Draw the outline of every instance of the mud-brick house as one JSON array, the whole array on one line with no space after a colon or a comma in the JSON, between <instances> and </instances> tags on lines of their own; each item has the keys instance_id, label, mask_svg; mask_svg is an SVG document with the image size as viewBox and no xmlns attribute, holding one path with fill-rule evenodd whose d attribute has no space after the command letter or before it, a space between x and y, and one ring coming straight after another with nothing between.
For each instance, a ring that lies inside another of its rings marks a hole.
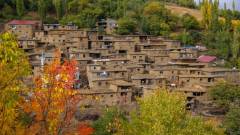
<instances>
[{"instance_id":1,"label":"mud-brick house","mask_svg":"<svg viewBox=\"0 0 240 135\"><path fill-rule=\"evenodd\" d=\"M129 63L129 60L125 58L112 58L110 59L94 59L93 62L95 64L99 64L104 66L111 65L121 65Z\"/></svg>"},{"instance_id":2,"label":"mud-brick house","mask_svg":"<svg viewBox=\"0 0 240 135\"><path fill-rule=\"evenodd\" d=\"M57 30L75 30L79 28L75 25L71 24L66 25L56 24L43 24L43 29L44 31Z\"/></svg>"},{"instance_id":3,"label":"mud-brick house","mask_svg":"<svg viewBox=\"0 0 240 135\"><path fill-rule=\"evenodd\" d=\"M88 42L89 40L87 31L81 30L69 30L69 32L66 36L65 50L67 48L75 48L85 50L89 49L88 48Z\"/></svg>"},{"instance_id":4,"label":"mud-brick house","mask_svg":"<svg viewBox=\"0 0 240 135\"><path fill-rule=\"evenodd\" d=\"M166 78L162 76L151 74L136 74L131 77L132 81L132 85L133 84L138 87L150 87L154 88L163 87L166 85Z\"/></svg>"},{"instance_id":5,"label":"mud-brick house","mask_svg":"<svg viewBox=\"0 0 240 135\"><path fill-rule=\"evenodd\" d=\"M171 91L176 92L180 92L185 94L186 98L186 105L187 109L192 110L196 107L196 103L197 104L200 102L205 102L209 101L209 97L207 92L207 88L199 86L200 85L195 85L191 87L177 88Z\"/></svg>"},{"instance_id":6,"label":"mud-brick house","mask_svg":"<svg viewBox=\"0 0 240 135\"><path fill-rule=\"evenodd\" d=\"M110 67L106 68L98 64L91 64L87 66L87 74L90 88L109 88L110 81L123 80L127 80L128 78L127 70L123 68L115 67Z\"/></svg>"},{"instance_id":7,"label":"mud-brick house","mask_svg":"<svg viewBox=\"0 0 240 135\"><path fill-rule=\"evenodd\" d=\"M121 80L114 80L116 81L112 81L110 84L110 89L114 91L119 93L119 97L118 100L120 103L121 104L131 104L132 98L133 86L135 86L131 83Z\"/></svg>"},{"instance_id":8,"label":"mud-brick house","mask_svg":"<svg viewBox=\"0 0 240 135\"><path fill-rule=\"evenodd\" d=\"M194 85L199 85L207 87L211 86L215 84L220 81L224 80L224 76L222 75L179 75L179 86L182 87L190 87Z\"/></svg>"},{"instance_id":9,"label":"mud-brick house","mask_svg":"<svg viewBox=\"0 0 240 135\"><path fill-rule=\"evenodd\" d=\"M197 60L198 63L202 63L206 65L204 66L213 67L211 66L216 66L217 64L217 57L214 56L202 55L198 57Z\"/></svg>"},{"instance_id":10,"label":"mud-brick house","mask_svg":"<svg viewBox=\"0 0 240 135\"><path fill-rule=\"evenodd\" d=\"M141 62L146 62L147 56L145 53L139 52L131 52L133 53L129 53L128 52L127 57L130 61L138 63Z\"/></svg>"},{"instance_id":11,"label":"mud-brick house","mask_svg":"<svg viewBox=\"0 0 240 135\"><path fill-rule=\"evenodd\" d=\"M36 30L40 30L42 26L42 22L41 21L33 20L13 20L5 24L5 31L11 32L12 33L17 36L18 39L32 39L34 35L34 33Z\"/></svg>"},{"instance_id":12,"label":"mud-brick house","mask_svg":"<svg viewBox=\"0 0 240 135\"><path fill-rule=\"evenodd\" d=\"M230 69L224 68L214 67L216 68L211 67L209 68L203 68L200 70L204 73L202 74L209 75L223 75L225 80L232 82L238 82L238 81L240 78L240 70L236 69Z\"/></svg>"},{"instance_id":13,"label":"mud-brick house","mask_svg":"<svg viewBox=\"0 0 240 135\"><path fill-rule=\"evenodd\" d=\"M38 40L32 39L26 39L22 40L24 39L20 39L18 40L19 46L19 47L26 51L31 50L32 50L38 47Z\"/></svg>"},{"instance_id":14,"label":"mud-brick house","mask_svg":"<svg viewBox=\"0 0 240 135\"><path fill-rule=\"evenodd\" d=\"M124 55L126 56L127 54L135 51L135 42L132 40L114 40L113 44L113 48L116 53L120 55Z\"/></svg>"},{"instance_id":15,"label":"mud-brick house","mask_svg":"<svg viewBox=\"0 0 240 135\"><path fill-rule=\"evenodd\" d=\"M79 93L80 96L84 97L81 101L80 103L79 101L79 106L108 106L106 107L113 106L121 106L128 105L132 103L132 92L128 90L129 91L120 92L122 91L117 91L110 89L105 89L97 88L99 89L95 89L81 90Z\"/></svg>"}]
</instances>

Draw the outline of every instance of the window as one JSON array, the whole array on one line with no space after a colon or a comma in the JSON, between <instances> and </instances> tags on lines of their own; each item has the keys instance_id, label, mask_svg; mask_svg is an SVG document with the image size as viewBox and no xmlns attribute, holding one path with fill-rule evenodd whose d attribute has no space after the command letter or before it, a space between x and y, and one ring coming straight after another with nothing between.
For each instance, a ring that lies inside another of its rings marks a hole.
<instances>
[{"instance_id":1,"label":"window","mask_svg":"<svg viewBox=\"0 0 240 135\"><path fill-rule=\"evenodd\" d=\"M127 96L127 93L125 92L121 92L121 96Z\"/></svg>"},{"instance_id":2,"label":"window","mask_svg":"<svg viewBox=\"0 0 240 135\"><path fill-rule=\"evenodd\" d=\"M208 78L208 82L211 82L212 80L212 78Z\"/></svg>"},{"instance_id":3,"label":"window","mask_svg":"<svg viewBox=\"0 0 240 135\"><path fill-rule=\"evenodd\" d=\"M83 54L83 58L85 58L85 54Z\"/></svg>"},{"instance_id":4,"label":"window","mask_svg":"<svg viewBox=\"0 0 240 135\"><path fill-rule=\"evenodd\" d=\"M136 59L136 56L133 56L133 59Z\"/></svg>"},{"instance_id":5,"label":"window","mask_svg":"<svg viewBox=\"0 0 240 135\"><path fill-rule=\"evenodd\" d=\"M98 82L98 85L101 86L103 84L100 82Z\"/></svg>"},{"instance_id":6,"label":"window","mask_svg":"<svg viewBox=\"0 0 240 135\"><path fill-rule=\"evenodd\" d=\"M200 96L203 95L199 92L193 92L193 96Z\"/></svg>"}]
</instances>

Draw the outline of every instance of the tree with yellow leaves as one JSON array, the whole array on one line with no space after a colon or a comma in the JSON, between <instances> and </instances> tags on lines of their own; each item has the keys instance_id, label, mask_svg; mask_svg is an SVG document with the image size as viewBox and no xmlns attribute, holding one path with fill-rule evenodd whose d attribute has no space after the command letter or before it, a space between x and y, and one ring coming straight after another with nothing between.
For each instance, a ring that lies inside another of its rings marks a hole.
<instances>
[{"instance_id":1,"label":"tree with yellow leaves","mask_svg":"<svg viewBox=\"0 0 240 135\"><path fill-rule=\"evenodd\" d=\"M19 111L19 98L20 98L19 94L23 92L23 83L22 78L28 74L29 69L28 62L22 50L18 48L18 44L14 36L9 33L4 33L0 35L0 134L3 135L10 135L15 134L17 128L21 126L18 118L19 116L18 109Z\"/></svg>"},{"instance_id":2,"label":"tree with yellow leaves","mask_svg":"<svg viewBox=\"0 0 240 135\"><path fill-rule=\"evenodd\" d=\"M123 132L117 134L122 135L178 135L222 135L224 134L223 130L219 129L214 122L215 121L210 121L206 122L201 118L196 116L192 116L186 111L185 106L185 96L179 93L171 93L166 90L159 90L154 94L139 100L138 102L139 106L138 110L132 113L131 113L129 121L122 124L124 128Z\"/></svg>"}]
</instances>

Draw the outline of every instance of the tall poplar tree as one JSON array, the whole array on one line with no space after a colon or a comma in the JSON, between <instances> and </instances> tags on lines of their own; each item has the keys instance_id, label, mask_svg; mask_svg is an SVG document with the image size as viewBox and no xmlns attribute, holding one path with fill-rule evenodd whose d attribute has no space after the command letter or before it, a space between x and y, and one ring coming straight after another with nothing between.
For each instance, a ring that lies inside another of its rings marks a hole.
<instances>
[{"instance_id":1,"label":"tall poplar tree","mask_svg":"<svg viewBox=\"0 0 240 135\"><path fill-rule=\"evenodd\" d=\"M54 4L57 16L58 19L61 19L64 14L64 3L66 3L62 0L54 0Z\"/></svg>"},{"instance_id":2,"label":"tall poplar tree","mask_svg":"<svg viewBox=\"0 0 240 135\"><path fill-rule=\"evenodd\" d=\"M236 67L240 68L240 57L239 59L240 55L240 26L236 26L235 30L234 28L233 38L233 42L231 46L232 52L232 57L234 66L238 66Z\"/></svg>"},{"instance_id":3,"label":"tall poplar tree","mask_svg":"<svg viewBox=\"0 0 240 135\"><path fill-rule=\"evenodd\" d=\"M24 2L23 0L16 0L16 7L18 16L23 16L24 14L25 9Z\"/></svg>"},{"instance_id":4,"label":"tall poplar tree","mask_svg":"<svg viewBox=\"0 0 240 135\"><path fill-rule=\"evenodd\" d=\"M45 20L46 16L46 8L47 8L45 0L39 0L38 3L38 13L41 19L44 20Z\"/></svg>"}]
</instances>

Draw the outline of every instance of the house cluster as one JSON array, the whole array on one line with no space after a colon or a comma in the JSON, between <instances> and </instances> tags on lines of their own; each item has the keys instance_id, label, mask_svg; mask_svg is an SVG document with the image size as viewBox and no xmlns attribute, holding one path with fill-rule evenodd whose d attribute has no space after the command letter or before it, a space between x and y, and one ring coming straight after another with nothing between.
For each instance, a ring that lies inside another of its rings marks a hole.
<instances>
[{"instance_id":1,"label":"house cluster","mask_svg":"<svg viewBox=\"0 0 240 135\"><path fill-rule=\"evenodd\" d=\"M74 87L79 90L79 93L83 95L91 95L92 98L84 100L83 104L100 104L105 106L120 105L128 105L134 102L136 97L146 96L159 88L164 88L175 91L186 93L188 102L187 107L190 109L194 107L195 101L204 102L208 100L207 91L209 87L222 80L226 80L236 82L240 80L240 73L238 69L228 69L219 67L224 61L220 60L213 56L204 55L206 48L202 46L182 46L180 42L156 36L142 35L128 35L126 36L101 34L97 31L84 29L80 29L76 26L71 24L67 25L53 24L42 24L41 21L17 20L13 20L5 25L5 30L11 32L16 35L20 46L27 54L35 76L41 74L42 67L56 58L54 53L56 49L61 49L61 58L70 59L75 59L78 63L78 73L75 77L79 80ZM104 29L111 30L113 26L103 22L99 22L98 25L104 23Z\"/></svg>"}]
</instances>

